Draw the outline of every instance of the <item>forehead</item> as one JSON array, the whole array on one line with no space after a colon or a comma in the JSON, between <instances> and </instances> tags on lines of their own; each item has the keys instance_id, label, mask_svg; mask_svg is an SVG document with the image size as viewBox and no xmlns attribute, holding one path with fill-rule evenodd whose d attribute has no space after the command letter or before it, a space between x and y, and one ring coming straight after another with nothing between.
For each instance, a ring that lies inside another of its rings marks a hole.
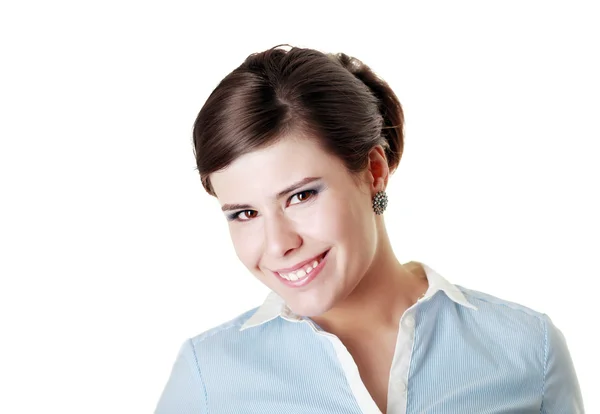
<instances>
[{"instance_id":1,"label":"forehead","mask_svg":"<svg viewBox=\"0 0 600 414\"><path fill-rule=\"evenodd\" d=\"M224 202L228 202L240 200L245 201L256 199L257 195L271 196L293 183L301 180L306 177L328 177L337 176L343 172L343 166L340 160L324 151L315 140L303 138L286 137L272 145L241 156L225 169L214 173L210 175L210 180L218 198Z\"/></svg>"}]
</instances>

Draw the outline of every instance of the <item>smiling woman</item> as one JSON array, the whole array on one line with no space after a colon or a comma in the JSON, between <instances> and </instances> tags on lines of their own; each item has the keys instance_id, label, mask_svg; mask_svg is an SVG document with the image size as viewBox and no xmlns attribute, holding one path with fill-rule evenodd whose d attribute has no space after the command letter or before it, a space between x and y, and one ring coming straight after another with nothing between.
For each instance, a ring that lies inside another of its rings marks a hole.
<instances>
[{"instance_id":1,"label":"smiling woman","mask_svg":"<svg viewBox=\"0 0 600 414\"><path fill-rule=\"evenodd\" d=\"M184 342L155 413L442 413L577 413L584 412L578 383L564 337L547 316L526 307L453 284L422 262L400 263L391 246L382 214L387 206L386 189L389 178L400 162L403 148L403 112L395 93L363 63L344 54L329 55L310 49L276 47L253 55L221 81L200 111L194 127L194 149L202 186L220 202L237 256L251 274L272 291L261 306Z\"/></svg>"}]
</instances>

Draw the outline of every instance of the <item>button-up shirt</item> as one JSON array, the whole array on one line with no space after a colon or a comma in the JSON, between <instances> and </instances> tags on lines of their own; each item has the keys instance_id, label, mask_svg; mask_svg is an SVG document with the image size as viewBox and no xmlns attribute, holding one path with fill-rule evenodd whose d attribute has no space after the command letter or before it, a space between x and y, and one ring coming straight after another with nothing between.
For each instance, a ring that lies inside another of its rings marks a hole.
<instances>
[{"instance_id":1,"label":"button-up shirt","mask_svg":"<svg viewBox=\"0 0 600 414\"><path fill-rule=\"evenodd\" d=\"M429 284L426 294L402 314L389 378L387 414L447 413L452 414L491 414L495 413L576 414L585 412L577 378L564 336L547 315L493 296L452 284L422 262ZM236 414L249 413L272 414L377 414L381 413L362 381L354 359L338 337L321 329L311 318L294 314L276 293L271 292L262 305L184 342L180 350L156 409L155 414Z\"/></svg>"}]
</instances>

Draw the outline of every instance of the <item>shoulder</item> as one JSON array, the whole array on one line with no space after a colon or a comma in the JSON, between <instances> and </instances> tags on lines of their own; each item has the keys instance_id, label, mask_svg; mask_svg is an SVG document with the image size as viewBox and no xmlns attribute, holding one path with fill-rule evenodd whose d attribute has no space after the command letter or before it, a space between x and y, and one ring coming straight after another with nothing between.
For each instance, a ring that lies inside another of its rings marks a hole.
<instances>
[{"instance_id":1,"label":"shoulder","mask_svg":"<svg viewBox=\"0 0 600 414\"><path fill-rule=\"evenodd\" d=\"M548 364L552 362L553 354L557 354L564 358L570 358L569 353L564 336L561 331L554 323L550 316L543 312L531 308L522 304L500 298L493 295L456 285L459 290L463 293L468 302L477 307L477 311L468 312L471 324L476 326L478 333L483 333L484 337L490 338L495 337L495 341L504 342L507 350L519 349L523 352L528 353L541 363L545 373L548 369Z\"/></svg>"},{"instance_id":2,"label":"shoulder","mask_svg":"<svg viewBox=\"0 0 600 414\"><path fill-rule=\"evenodd\" d=\"M475 306L485 314L505 314L537 325L542 324L547 316L543 313L522 304L507 300L490 294L475 290L469 289L459 285L455 285L464 295L469 302Z\"/></svg>"},{"instance_id":3,"label":"shoulder","mask_svg":"<svg viewBox=\"0 0 600 414\"><path fill-rule=\"evenodd\" d=\"M499 341L507 341L506 345L513 347L524 347L537 350L537 356L543 355L548 340L549 330L553 328L550 318L544 313L522 304L507 300L490 294L456 285L459 290L463 293L468 302L475 306L477 310L469 313L468 317L472 326L475 326L480 333L486 332L491 337L503 338Z\"/></svg>"},{"instance_id":4,"label":"shoulder","mask_svg":"<svg viewBox=\"0 0 600 414\"><path fill-rule=\"evenodd\" d=\"M542 413L559 412L584 413L580 387L566 340L562 332L547 314L532 309L526 306L499 298L492 295L458 286L470 303L478 307L478 311L471 312L472 317L479 320L478 326L486 327L487 332L497 333L497 340L505 341L504 348L520 363L515 366L520 368L524 366L538 369L531 370L539 377L540 389L542 396ZM524 365L523 358L526 357L528 364Z\"/></svg>"},{"instance_id":5,"label":"shoulder","mask_svg":"<svg viewBox=\"0 0 600 414\"><path fill-rule=\"evenodd\" d=\"M461 350L469 361L477 360L483 367L489 367L487 360L494 361L493 367L496 372L541 390L544 374L547 368L548 352L555 328L546 314L527 306L486 293L455 285L463 294L465 299L477 309L460 306L445 307L444 314L446 325L439 328L446 336L453 335L452 343L455 350ZM462 335L454 334L462 331Z\"/></svg>"},{"instance_id":6,"label":"shoulder","mask_svg":"<svg viewBox=\"0 0 600 414\"><path fill-rule=\"evenodd\" d=\"M227 321L202 332L189 339L194 346L199 346L203 344L221 340L226 337L241 335L240 329L245 322L255 313L258 308L258 306L242 313L235 317Z\"/></svg>"}]
</instances>

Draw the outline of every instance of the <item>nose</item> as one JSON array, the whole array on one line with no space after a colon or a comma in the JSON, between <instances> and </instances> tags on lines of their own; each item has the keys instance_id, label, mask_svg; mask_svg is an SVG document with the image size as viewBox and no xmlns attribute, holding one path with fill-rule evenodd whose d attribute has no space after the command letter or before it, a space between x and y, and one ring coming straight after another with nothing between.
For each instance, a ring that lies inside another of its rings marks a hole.
<instances>
[{"instance_id":1,"label":"nose","mask_svg":"<svg viewBox=\"0 0 600 414\"><path fill-rule=\"evenodd\" d=\"M264 220L265 241L266 245L266 252L269 256L277 258L283 257L291 251L301 246L302 240L296 229L294 224L287 218L283 214L279 214Z\"/></svg>"}]
</instances>

